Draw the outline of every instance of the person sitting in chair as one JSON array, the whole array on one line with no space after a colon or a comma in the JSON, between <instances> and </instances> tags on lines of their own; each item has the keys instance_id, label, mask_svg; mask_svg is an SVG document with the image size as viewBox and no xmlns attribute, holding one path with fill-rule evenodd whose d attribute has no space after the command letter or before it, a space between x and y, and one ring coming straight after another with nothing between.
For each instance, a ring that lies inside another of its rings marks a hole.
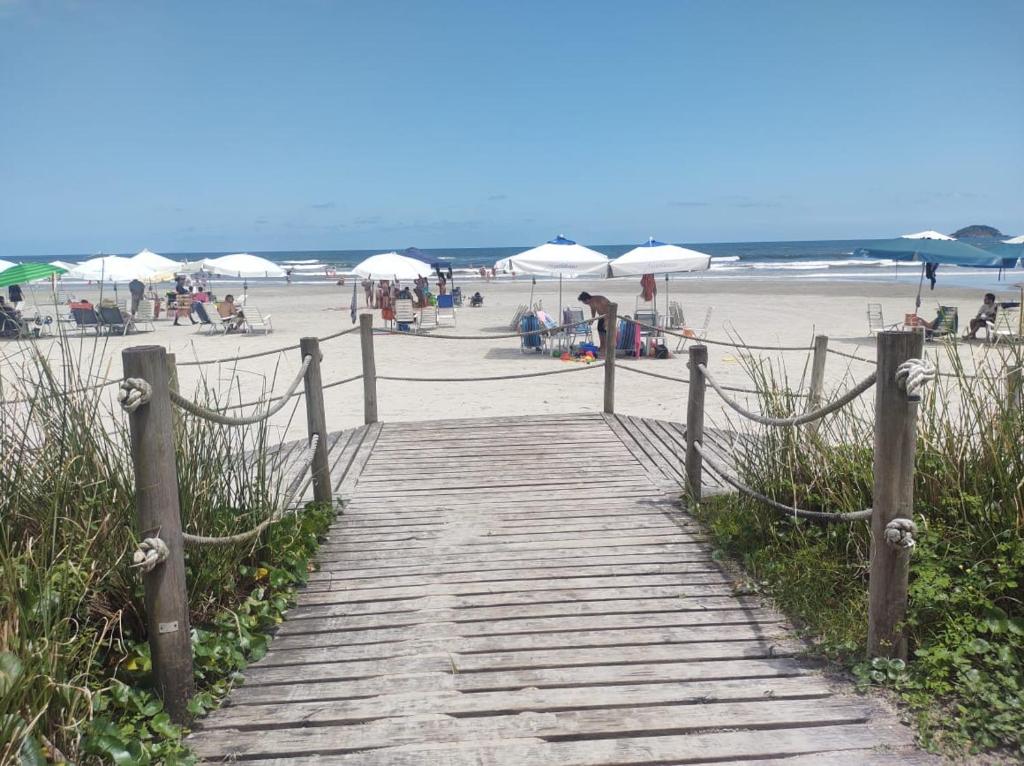
<instances>
[{"instance_id":1,"label":"person sitting in chair","mask_svg":"<svg viewBox=\"0 0 1024 766\"><path fill-rule=\"evenodd\" d=\"M225 298L217 307L218 313L225 323L227 327L226 332L236 332L243 328L245 321L245 315L235 302L234 296L228 293Z\"/></svg>"},{"instance_id":2,"label":"person sitting in chair","mask_svg":"<svg viewBox=\"0 0 1024 766\"><path fill-rule=\"evenodd\" d=\"M18 337L21 333L21 317L20 313L15 306L10 303L6 302L4 298L0 295L0 337Z\"/></svg>"},{"instance_id":3,"label":"person sitting in chair","mask_svg":"<svg viewBox=\"0 0 1024 766\"><path fill-rule=\"evenodd\" d=\"M987 324L994 321L998 307L994 293L986 293L982 304L975 317L970 320L970 325L968 330L963 337L966 339L976 339L977 331L987 326Z\"/></svg>"},{"instance_id":4,"label":"person sitting in chair","mask_svg":"<svg viewBox=\"0 0 1024 766\"><path fill-rule=\"evenodd\" d=\"M471 307L478 307L482 306L483 302L483 297L478 290L471 297L471 301L470 303Z\"/></svg>"}]
</instances>

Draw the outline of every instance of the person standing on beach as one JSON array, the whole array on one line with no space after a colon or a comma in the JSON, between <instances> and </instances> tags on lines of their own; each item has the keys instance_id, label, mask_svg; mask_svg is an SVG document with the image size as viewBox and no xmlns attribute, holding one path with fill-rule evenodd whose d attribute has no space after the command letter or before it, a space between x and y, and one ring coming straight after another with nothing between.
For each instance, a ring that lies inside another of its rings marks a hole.
<instances>
[{"instance_id":1,"label":"person standing on beach","mask_svg":"<svg viewBox=\"0 0 1024 766\"><path fill-rule=\"evenodd\" d=\"M365 304L367 308L373 308L372 289L372 283L368 278L364 278L361 283L362 288L364 292Z\"/></svg>"},{"instance_id":2,"label":"person standing on beach","mask_svg":"<svg viewBox=\"0 0 1024 766\"><path fill-rule=\"evenodd\" d=\"M145 288L145 284L140 280L136 278L131 281L128 286L131 297L131 310L130 312L133 317L137 314L140 304L144 296Z\"/></svg>"},{"instance_id":3,"label":"person standing on beach","mask_svg":"<svg viewBox=\"0 0 1024 766\"><path fill-rule=\"evenodd\" d=\"M606 351L605 349L607 334L604 316L609 312L610 303L606 297L601 295L591 295L584 291L578 297L579 301L590 307L592 318L599 315L602 315L597 324L597 330L599 338L599 358L604 358Z\"/></svg>"}]
</instances>

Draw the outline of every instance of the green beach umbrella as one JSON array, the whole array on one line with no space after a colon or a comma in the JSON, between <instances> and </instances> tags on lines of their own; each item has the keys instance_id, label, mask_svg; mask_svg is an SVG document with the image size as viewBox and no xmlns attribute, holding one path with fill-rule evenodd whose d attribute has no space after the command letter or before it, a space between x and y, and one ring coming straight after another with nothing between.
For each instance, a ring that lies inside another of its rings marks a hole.
<instances>
[{"instance_id":1,"label":"green beach umbrella","mask_svg":"<svg viewBox=\"0 0 1024 766\"><path fill-rule=\"evenodd\" d=\"M13 266L0 272L0 288L16 284L28 283L34 281L47 278L54 274L63 274L67 270L45 263L26 263Z\"/></svg>"}]
</instances>

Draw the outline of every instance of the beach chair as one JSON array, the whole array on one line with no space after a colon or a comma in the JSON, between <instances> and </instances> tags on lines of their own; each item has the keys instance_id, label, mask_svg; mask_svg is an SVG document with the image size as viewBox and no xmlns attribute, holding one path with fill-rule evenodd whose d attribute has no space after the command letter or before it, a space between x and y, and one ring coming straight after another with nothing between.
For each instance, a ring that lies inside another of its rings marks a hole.
<instances>
[{"instance_id":1,"label":"beach chair","mask_svg":"<svg viewBox=\"0 0 1024 766\"><path fill-rule=\"evenodd\" d=\"M566 346L568 342L568 335L565 329L560 329L560 325L552 317L542 310L537 310L535 314L541 328L547 331L539 335L542 342L542 347L547 350L559 349L560 350Z\"/></svg>"},{"instance_id":2,"label":"beach chair","mask_svg":"<svg viewBox=\"0 0 1024 766\"><path fill-rule=\"evenodd\" d=\"M936 326L929 330L926 329L926 340L932 340L939 338L950 336L955 337L958 330L958 308L951 306L940 306L936 322Z\"/></svg>"},{"instance_id":3,"label":"beach chair","mask_svg":"<svg viewBox=\"0 0 1024 766\"><path fill-rule=\"evenodd\" d=\"M199 320L197 332L201 333L214 334L221 332L226 333L231 324L231 318L223 318L212 306L212 304L197 301L194 305L195 313Z\"/></svg>"},{"instance_id":4,"label":"beach chair","mask_svg":"<svg viewBox=\"0 0 1024 766\"><path fill-rule=\"evenodd\" d=\"M101 325L99 317L94 307L90 306L71 306L71 314L77 329L82 333L91 330L99 335Z\"/></svg>"},{"instance_id":5,"label":"beach chair","mask_svg":"<svg viewBox=\"0 0 1024 766\"><path fill-rule=\"evenodd\" d=\"M1021 307L1001 307L997 311L994 321L986 323L986 339L992 343L997 343L1001 340L1012 343L1024 341L1024 336L1021 332Z\"/></svg>"},{"instance_id":6,"label":"beach chair","mask_svg":"<svg viewBox=\"0 0 1024 766\"><path fill-rule=\"evenodd\" d=\"M521 344L521 352L533 351L540 353L544 347L544 342L542 334L536 331L543 329L541 323L535 314L531 313L527 313L521 317L519 329Z\"/></svg>"},{"instance_id":7,"label":"beach chair","mask_svg":"<svg viewBox=\"0 0 1024 766\"><path fill-rule=\"evenodd\" d=\"M638 323L637 328L640 334L640 343L642 348L647 349L654 339L662 338L663 334L659 325L659 317L656 310L640 310L635 312L634 319ZM649 327L640 327L639 324L647 325Z\"/></svg>"},{"instance_id":8,"label":"beach chair","mask_svg":"<svg viewBox=\"0 0 1024 766\"><path fill-rule=\"evenodd\" d=\"M452 295L454 306L459 307L463 306L463 296L461 287L453 287L452 291Z\"/></svg>"},{"instance_id":9,"label":"beach chair","mask_svg":"<svg viewBox=\"0 0 1024 766\"><path fill-rule=\"evenodd\" d=\"M105 329L108 334L113 333L124 335L128 334L134 327L132 319L130 315L122 311L120 307L115 305L111 306L99 306L98 311L100 328Z\"/></svg>"},{"instance_id":10,"label":"beach chair","mask_svg":"<svg viewBox=\"0 0 1024 766\"><path fill-rule=\"evenodd\" d=\"M869 334L873 336L882 331L889 329L885 324L883 316L882 305L879 303L867 303L867 315Z\"/></svg>"},{"instance_id":11,"label":"beach chair","mask_svg":"<svg viewBox=\"0 0 1024 766\"><path fill-rule=\"evenodd\" d=\"M408 332L413 331L416 318L412 299L398 299L395 303L395 323L397 331Z\"/></svg>"},{"instance_id":12,"label":"beach chair","mask_svg":"<svg viewBox=\"0 0 1024 766\"><path fill-rule=\"evenodd\" d=\"M453 296L449 294L444 295L439 295L437 299L437 318L439 326L447 326L456 327L456 311Z\"/></svg>"},{"instance_id":13,"label":"beach chair","mask_svg":"<svg viewBox=\"0 0 1024 766\"><path fill-rule=\"evenodd\" d=\"M623 352L629 356L639 356L641 344L640 332L640 328L633 322L624 318L618 320L618 325L616 329L615 348L616 352Z\"/></svg>"},{"instance_id":14,"label":"beach chair","mask_svg":"<svg viewBox=\"0 0 1024 766\"><path fill-rule=\"evenodd\" d=\"M420 310L419 325L419 332L425 332L431 330L437 329L439 325L438 322L437 307L433 305L427 305Z\"/></svg>"},{"instance_id":15,"label":"beach chair","mask_svg":"<svg viewBox=\"0 0 1024 766\"><path fill-rule=\"evenodd\" d=\"M527 306L524 304L520 304L516 310L513 320L509 323L509 329L513 331L518 331L520 327L521 321L524 315L527 311Z\"/></svg>"},{"instance_id":16,"label":"beach chair","mask_svg":"<svg viewBox=\"0 0 1024 766\"><path fill-rule=\"evenodd\" d=\"M671 301L669 305L669 314L668 329L682 329L685 325L685 317L681 305L675 301Z\"/></svg>"},{"instance_id":17,"label":"beach chair","mask_svg":"<svg viewBox=\"0 0 1024 766\"><path fill-rule=\"evenodd\" d=\"M270 314L263 315L258 308L251 306L247 306L244 310L246 331L252 333L260 332L267 334L273 332Z\"/></svg>"},{"instance_id":18,"label":"beach chair","mask_svg":"<svg viewBox=\"0 0 1024 766\"><path fill-rule=\"evenodd\" d=\"M564 310L563 324L567 325L571 325L566 331L570 347L574 345L581 340L591 343L593 342L592 323L586 321L583 308L568 308Z\"/></svg>"},{"instance_id":19,"label":"beach chair","mask_svg":"<svg viewBox=\"0 0 1024 766\"><path fill-rule=\"evenodd\" d=\"M154 331L155 327L154 323L155 317L155 303L153 300L145 299L140 302L138 310L134 316L133 321L137 330L141 325L148 326L148 331Z\"/></svg>"},{"instance_id":20,"label":"beach chair","mask_svg":"<svg viewBox=\"0 0 1024 766\"><path fill-rule=\"evenodd\" d=\"M684 325L681 329L681 336L678 340L676 348L677 353L683 350L686 344L689 340L702 341L706 336L709 329L713 308L709 307L704 316L702 324L698 326L690 326Z\"/></svg>"}]
</instances>

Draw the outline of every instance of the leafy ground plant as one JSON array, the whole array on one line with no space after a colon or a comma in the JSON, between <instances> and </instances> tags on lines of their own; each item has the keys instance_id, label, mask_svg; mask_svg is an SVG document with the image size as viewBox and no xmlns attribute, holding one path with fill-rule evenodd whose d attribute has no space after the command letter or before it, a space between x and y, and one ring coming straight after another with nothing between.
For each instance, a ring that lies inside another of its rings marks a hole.
<instances>
[{"instance_id":1,"label":"leafy ground plant","mask_svg":"<svg viewBox=\"0 0 1024 766\"><path fill-rule=\"evenodd\" d=\"M879 685L895 690L915 718L923 744L949 752L1024 760L1024 421L1020 403L1008 397L1005 371L1022 365L1021 348L991 351L996 362L968 376L953 351L942 366L954 372L941 378L919 407L915 479L915 519L919 532L911 563L910 596L906 626L910 639L910 661L865 660L870 539L868 522L827 526L791 519L741 496L721 497L695 508L695 515L707 525L718 547L736 557L755 581L818 642L819 650L849 667L863 685ZM736 459L745 483L779 501L811 510L849 512L871 507L873 398L870 394L824 422L819 430L762 428L737 446ZM794 414L801 405L776 367L748 359L748 370L761 395L761 410L778 415Z\"/></svg>"},{"instance_id":2,"label":"leafy ground plant","mask_svg":"<svg viewBox=\"0 0 1024 766\"><path fill-rule=\"evenodd\" d=\"M20 376L32 384L1 388L2 398L19 402L0 406L0 744L0 765L72 761L79 764L190 763L192 759L181 744L182 730L172 724L152 690L140 576L128 566L135 543L132 470L123 414L110 404L109 389L90 389L96 371L83 369L78 342L61 339L53 359L31 354ZM332 520L332 509L311 507L276 523L248 545L188 549L186 558L197 687L191 710L198 715L217 702L246 664L266 652L267 631L280 621L296 586L305 581L317 541ZM183 415L175 430L181 506L185 530L207 534L230 534L251 528L283 502L279 467L268 446L266 427L252 426L234 434L231 443L245 448L226 451L224 434L214 434L207 422Z\"/></svg>"}]
</instances>

